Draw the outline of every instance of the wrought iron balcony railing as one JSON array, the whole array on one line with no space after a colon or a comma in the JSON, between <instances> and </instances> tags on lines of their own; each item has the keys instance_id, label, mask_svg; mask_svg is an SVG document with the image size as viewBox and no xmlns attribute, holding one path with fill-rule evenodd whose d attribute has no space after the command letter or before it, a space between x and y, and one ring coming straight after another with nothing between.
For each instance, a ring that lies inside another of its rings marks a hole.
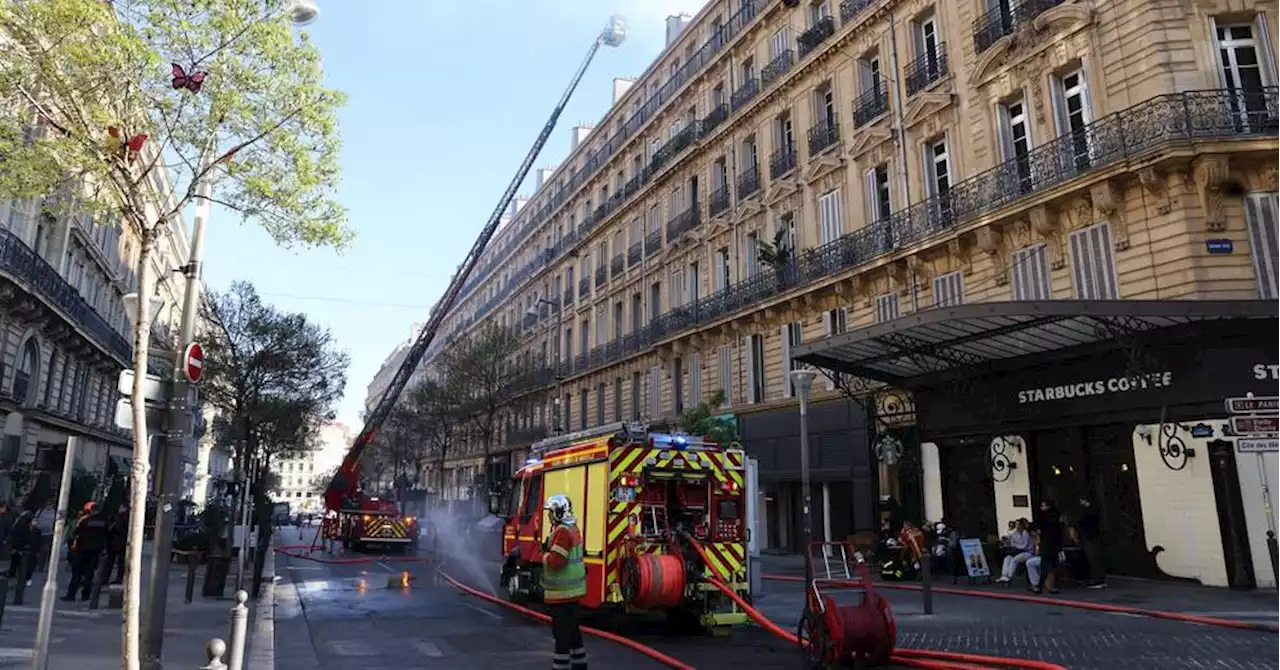
<instances>
[{"instance_id":1,"label":"wrought iron balcony railing","mask_svg":"<svg viewBox=\"0 0 1280 670\"><path fill-rule=\"evenodd\" d=\"M571 306L574 302L574 291L571 287L563 293L562 302L566 307Z\"/></svg>"},{"instance_id":2,"label":"wrought iron balcony railing","mask_svg":"<svg viewBox=\"0 0 1280 670\"><path fill-rule=\"evenodd\" d=\"M633 244L628 248L627 255L627 263L629 267L639 263L643 257L643 242L638 242Z\"/></svg>"},{"instance_id":3,"label":"wrought iron balcony railing","mask_svg":"<svg viewBox=\"0 0 1280 670\"><path fill-rule=\"evenodd\" d=\"M1016 3L1001 0L998 6L983 14L973 21L972 28L975 50L975 54L980 54L992 46L996 41L1017 31L1019 27L1029 22L1045 11L1062 3L1065 0L1026 0Z\"/></svg>"},{"instance_id":4,"label":"wrought iron balcony railing","mask_svg":"<svg viewBox=\"0 0 1280 670\"><path fill-rule=\"evenodd\" d=\"M797 162L796 151L794 145L788 145L779 149L772 154L770 160L770 173L772 179L778 179L795 169Z\"/></svg>"},{"instance_id":5,"label":"wrought iron balcony railing","mask_svg":"<svg viewBox=\"0 0 1280 670\"><path fill-rule=\"evenodd\" d=\"M865 9L875 3L875 0L843 0L840 5L841 23L846 24L853 20Z\"/></svg>"},{"instance_id":6,"label":"wrought iron balcony railing","mask_svg":"<svg viewBox=\"0 0 1280 670\"><path fill-rule=\"evenodd\" d=\"M695 206L687 209L676 216L667 225L667 240L675 240L685 233L695 228L701 223L700 214L700 209Z\"/></svg>"},{"instance_id":7,"label":"wrought iron balcony railing","mask_svg":"<svg viewBox=\"0 0 1280 670\"><path fill-rule=\"evenodd\" d=\"M613 256L610 263L610 276L616 278L622 274L626 266L625 254L621 252Z\"/></svg>"},{"instance_id":8,"label":"wrought iron balcony railing","mask_svg":"<svg viewBox=\"0 0 1280 670\"><path fill-rule=\"evenodd\" d=\"M854 127L859 128L870 123L888 111L888 96L883 82L877 82L873 88L853 100L853 111Z\"/></svg>"},{"instance_id":9,"label":"wrought iron balcony railing","mask_svg":"<svg viewBox=\"0 0 1280 670\"><path fill-rule=\"evenodd\" d=\"M101 346L123 364L128 364L132 359L132 347L128 340L111 326L53 267L20 239L9 231L0 229L0 268L10 273L20 281L28 285L31 291L54 307L73 323L82 329Z\"/></svg>"},{"instance_id":10,"label":"wrought iron balcony railing","mask_svg":"<svg viewBox=\"0 0 1280 670\"><path fill-rule=\"evenodd\" d=\"M646 235L644 242L644 247L646 255L651 255L661 250L662 246L662 235L661 230L654 230Z\"/></svg>"},{"instance_id":11,"label":"wrought iron balcony railing","mask_svg":"<svg viewBox=\"0 0 1280 670\"><path fill-rule=\"evenodd\" d=\"M948 63L945 43L940 42L932 50L927 50L906 66L904 73L905 85L907 95L911 96L925 89L948 74Z\"/></svg>"},{"instance_id":12,"label":"wrought iron balcony railing","mask_svg":"<svg viewBox=\"0 0 1280 670\"><path fill-rule=\"evenodd\" d=\"M730 99L730 104L734 110L740 109L749 103L759 92L761 87L759 78L752 77L741 84L738 89L733 92Z\"/></svg>"},{"instance_id":13,"label":"wrought iron balcony railing","mask_svg":"<svg viewBox=\"0 0 1280 670\"><path fill-rule=\"evenodd\" d=\"M596 288L599 288L607 282L608 278L608 268L602 263L600 266L596 268L594 275L595 281L594 283Z\"/></svg>"},{"instance_id":14,"label":"wrought iron balcony railing","mask_svg":"<svg viewBox=\"0 0 1280 670\"><path fill-rule=\"evenodd\" d=\"M823 42L832 36L835 31L835 21L833 16L826 16L817 21L813 26L806 30L797 37L797 48L798 56L801 60L817 48Z\"/></svg>"},{"instance_id":15,"label":"wrought iron balcony railing","mask_svg":"<svg viewBox=\"0 0 1280 670\"><path fill-rule=\"evenodd\" d=\"M759 171L757 165L751 165L740 174L737 183L737 191L739 199L745 199L750 197L759 191L760 187Z\"/></svg>"},{"instance_id":16,"label":"wrought iron balcony railing","mask_svg":"<svg viewBox=\"0 0 1280 670\"><path fill-rule=\"evenodd\" d=\"M789 49L779 54L769 63L762 70L760 79L762 87L768 87L787 73L791 68L794 63L794 52Z\"/></svg>"},{"instance_id":17,"label":"wrought iron balcony railing","mask_svg":"<svg viewBox=\"0 0 1280 670\"><path fill-rule=\"evenodd\" d=\"M810 158L818 155L837 144L840 138L838 122L834 119L828 120L824 119L817 123L808 130L808 142Z\"/></svg>"},{"instance_id":18,"label":"wrought iron balcony railing","mask_svg":"<svg viewBox=\"0 0 1280 670\"><path fill-rule=\"evenodd\" d=\"M724 183L712 192L709 201L709 214L713 217L718 215L728 210L731 204L731 196L728 184Z\"/></svg>"},{"instance_id":19,"label":"wrought iron balcony railing","mask_svg":"<svg viewBox=\"0 0 1280 670\"><path fill-rule=\"evenodd\" d=\"M580 298L587 297L590 293L591 286L590 285L590 279L587 277L583 277L579 280L578 287L578 294Z\"/></svg>"},{"instance_id":20,"label":"wrought iron balcony railing","mask_svg":"<svg viewBox=\"0 0 1280 670\"><path fill-rule=\"evenodd\" d=\"M729 108L728 104L723 102L713 108L702 121L701 126L701 130L703 134L708 134L726 120L729 114Z\"/></svg>"},{"instance_id":21,"label":"wrought iron balcony railing","mask_svg":"<svg viewBox=\"0 0 1280 670\"><path fill-rule=\"evenodd\" d=\"M953 229L957 224L1007 208L1030 195L1055 188L1089 172L1127 160L1142 159L1166 146L1195 141L1275 137L1280 130L1280 107L1276 87L1254 92L1214 90L1163 95L1097 120L1079 132L1061 136L1022 156L962 181L941 196L922 201L824 245L802 251L794 261L774 271L760 272L738 283L663 314L627 336L597 347L579 359L575 374L622 359L681 332L722 319L792 289L868 263L884 255Z\"/></svg>"}]
</instances>

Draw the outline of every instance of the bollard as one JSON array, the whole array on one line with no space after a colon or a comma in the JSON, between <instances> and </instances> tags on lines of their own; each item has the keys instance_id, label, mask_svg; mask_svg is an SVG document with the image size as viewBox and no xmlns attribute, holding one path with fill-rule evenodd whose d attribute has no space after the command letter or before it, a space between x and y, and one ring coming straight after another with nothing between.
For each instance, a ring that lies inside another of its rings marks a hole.
<instances>
[{"instance_id":1,"label":"bollard","mask_svg":"<svg viewBox=\"0 0 1280 670\"><path fill-rule=\"evenodd\" d=\"M236 605L231 608L231 623L228 650L228 670L243 670L247 632L248 610L246 603L249 595L243 590L239 590L235 593Z\"/></svg>"},{"instance_id":2,"label":"bollard","mask_svg":"<svg viewBox=\"0 0 1280 670\"><path fill-rule=\"evenodd\" d=\"M226 670L227 667L221 659L227 651L227 645L221 638L213 638L207 643L206 648L207 661L206 665L202 666L199 670Z\"/></svg>"}]
</instances>

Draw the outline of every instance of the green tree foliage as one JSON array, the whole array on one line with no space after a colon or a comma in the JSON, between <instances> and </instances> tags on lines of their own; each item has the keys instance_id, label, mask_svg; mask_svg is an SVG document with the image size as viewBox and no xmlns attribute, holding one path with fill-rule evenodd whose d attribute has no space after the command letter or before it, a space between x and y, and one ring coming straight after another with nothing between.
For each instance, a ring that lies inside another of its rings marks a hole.
<instances>
[{"instance_id":1,"label":"green tree foliage","mask_svg":"<svg viewBox=\"0 0 1280 670\"><path fill-rule=\"evenodd\" d=\"M439 464L438 473L437 492L443 494L445 463L450 454L454 441L459 438L457 423L461 417L462 390L456 379L447 378L443 381L428 379L410 389L402 401L407 411L415 417L415 428L419 433L421 449L416 455L420 460L418 465L424 465L434 459Z\"/></svg>"},{"instance_id":2,"label":"green tree foliage","mask_svg":"<svg viewBox=\"0 0 1280 670\"><path fill-rule=\"evenodd\" d=\"M475 333L452 342L439 356L440 365L456 394L461 414L475 430L483 447L486 465L493 446L498 413L513 402L516 396L515 383L523 371L514 358L520 343L519 335L512 329L489 325ZM488 467L486 467L486 486L491 485L487 480Z\"/></svg>"},{"instance_id":3,"label":"green tree foliage","mask_svg":"<svg viewBox=\"0 0 1280 670\"><path fill-rule=\"evenodd\" d=\"M707 440L726 445L739 440L736 418L725 415L721 411L724 401L724 394L721 390L709 400L701 403L697 406L686 411L679 417L678 424L679 429L688 434L703 437Z\"/></svg>"}]
</instances>

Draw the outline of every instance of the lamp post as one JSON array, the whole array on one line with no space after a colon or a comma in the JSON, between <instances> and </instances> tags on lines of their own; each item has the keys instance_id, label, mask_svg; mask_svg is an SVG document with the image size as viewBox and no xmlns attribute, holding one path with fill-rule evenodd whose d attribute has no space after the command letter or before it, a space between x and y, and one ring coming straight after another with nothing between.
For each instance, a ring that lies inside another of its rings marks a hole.
<instances>
[{"instance_id":1,"label":"lamp post","mask_svg":"<svg viewBox=\"0 0 1280 670\"><path fill-rule=\"evenodd\" d=\"M805 558L805 575L806 583L812 582L813 576L809 546L812 534L812 521L810 473L810 459L807 412L812 383L817 374L811 369L800 369L791 371L790 376L799 400L800 459L802 490L802 541Z\"/></svg>"},{"instance_id":2,"label":"lamp post","mask_svg":"<svg viewBox=\"0 0 1280 670\"><path fill-rule=\"evenodd\" d=\"M555 384L553 403L555 410L554 422L552 434L559 434L563 432L561 398L563 375L560 366L562 349L560 340L563 320L563 310L561 304L539 296L535 305L531 306L528 313L536 318L538 305L548 305L554 312L556 317L554 328L555 345L553 351L555 358L553 365Z\"/></svg>"}]
</instances>

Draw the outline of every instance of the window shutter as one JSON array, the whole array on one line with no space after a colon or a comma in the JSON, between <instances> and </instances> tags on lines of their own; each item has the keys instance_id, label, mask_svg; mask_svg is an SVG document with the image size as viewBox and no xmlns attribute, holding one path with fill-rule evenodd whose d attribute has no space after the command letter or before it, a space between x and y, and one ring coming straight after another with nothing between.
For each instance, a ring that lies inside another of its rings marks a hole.
<instances>
[{"instance_id":1,"label":"window shutter","mask_svg":"<svg viewBox=\"0 0 1280 670\"><path fill-rule=\"evenodd\" d=\"M789 373L791 369L790 340L789 333L789 325L785 325L780 328L781 336L781 346L782 372L784 379L783 387L784 397L790 398L793 394L792 383Z\"/></svg>"},{"instance_id":2,"label":"window shutter","mask_svg":"<svg viewBox=\"0 0 1280 670\"><path fill-rule=\"evenodd\" d=\"M656 419L661 418L662 414L661 409L661 371L660 366L652 366L650 369L650 419Z\"/></svg>"},{"instance_id":3,"label":"window shutter","mask_svg":"<svg viewBox=\"0 0 1280 670\"><path fill-rule=\"evenodd\" d=\"M1276 56L1272 47L1270 32L1265 13L1258 13L1255 17L1253 24L1262 72L1264 86L1275 86L1277 82L1276 62Z\"/></svg>"},{"instance_id":4,"label":"window shutter","mask_svg":"<svg viewBox=\"0 0 1280 670\"><path fill-rule=\"evenodd\" d=\"M1050 75L1049 80L1049 87L1051 95L1052 110L1057 131L1055 136L1062 136L1069 132L1065 101L1063 94L1063 88L1061 78L1055 75Z\"/></svg>"},{"instance_id":5,"label":"window shutter","mask_svg":"<svg viewBox=\"0 0 1280 670\"><path fill-rule=\"evenodd\" d=\"M833 241L838 239L843 236L842 219L842 189L836 189L831 196L831 239L827 241Z\"/></svg>"},{"instance_id":6,"label":"window shutter","mask_svg":"<svg viewBox=\"0 0 1280 670\"><path fill-rule=\"evenodd\" d=\"M1277 273L1280 268L1280 250L1277 246L1277 219L1280 194L1274 193L1249 194L1245 201L1245 217L1250 237L1251 253L1257 280L1259 298L1265 299L1275 299L1277 295Z\"/></svg>"},{"instance_id":7,"label":"window shutter","mask_svg":"<svg viewBox=\"0 0 1280 670\"><path fill-rule=\"evenodd\" d=\"M718 356L718 362L720 381L723 398L722 406L728 406L732 404L732 362L731 349L729 345L723 345L719 347Z\"/></svg>"},{"instance_id":8,"label":"window shutter","mask_svg":"<svg viewBox=\"0 0 1280 670\"><path fill-rule=\"evenodd\" d=\"M689 367L690 389L690 404L696 407L701 403L702 396L700 371L701 367L700 354L695 352L690 355Z\"/></svg>"},{"instance_id":9,"label":"window shutter","mask_svg":"<svg viewBox=\"0 0 1280 670\"><path fill-rule=\"evenodd\" d=\"M747 388L746 399L749 404L754 404L760 400L756 395L755 391L756 385L755 375L756 367L755 349L752 345L752 336L748 336L747 338L743 338L742 344L748 353L747 380Z\"/></svg>"},{"instance_id":10,"label":"window shutter","mask_svg":"<svg viewBox=\"0 0 1280 670\"><path fill-rule=\"evenodd\" d=\"M824 336L828 337L832 336L834 332L832 319L833 315L833 311L823 311L823 318ZM826 389L830 391L835 389L835 384L833 379L828 372L823 375Z\"/></svg>"},{"instance_id":11,"label":"window shutter","mask_svg":"<svg viewBox=\"0 0 1280 670\"><path fill-rule=\"evenodd\" d=\"M868 224L875 223L878 218L878 210L876 200L878 196L877 189L875 169L874 168L864 172L864 200L865 210L864 214Z\"/></svg>"},{"instance_id":12,"label":"window shutter","mask_svg":"<svg viewBox=\"0 0 1280 670\"><path fill-rule=\"evenodd\" d=\"M1015 150L1012 138L1012 128L1008 108L1004 105L999 105L997 109L997 114L998 134L1002 155L1002 160L1007 161L1012 160L1015 155Z\"/></svg>"}]
</instances>

